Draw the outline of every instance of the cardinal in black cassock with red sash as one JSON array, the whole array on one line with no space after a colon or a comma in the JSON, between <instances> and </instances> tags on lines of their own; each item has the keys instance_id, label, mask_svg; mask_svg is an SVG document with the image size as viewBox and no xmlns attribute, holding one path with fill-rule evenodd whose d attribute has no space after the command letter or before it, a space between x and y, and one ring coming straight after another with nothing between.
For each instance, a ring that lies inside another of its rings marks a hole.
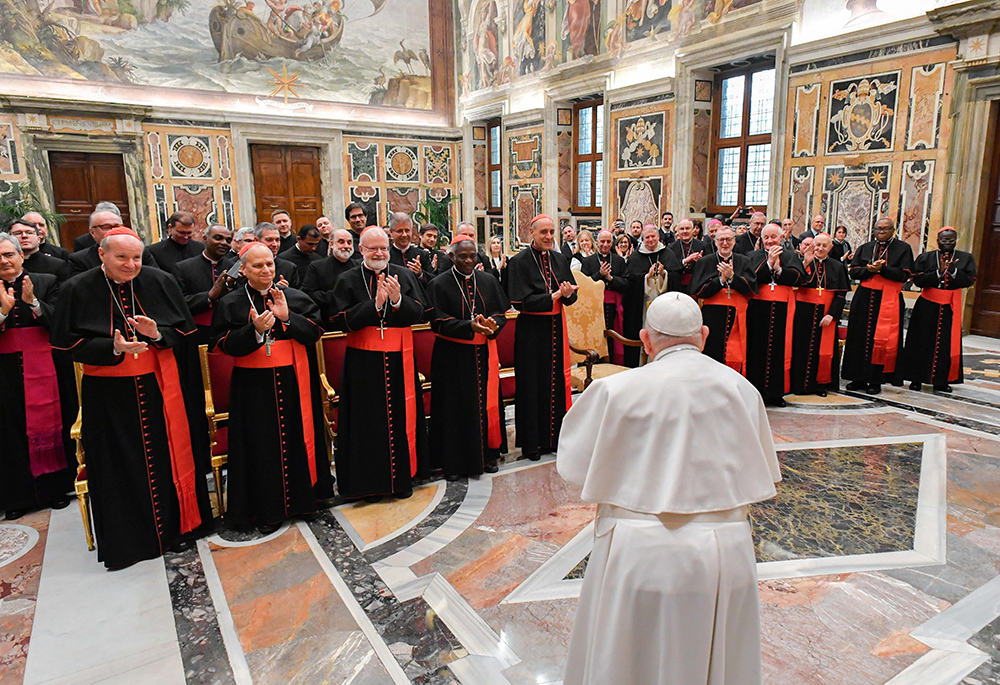
<instances>
[{"instance_id":1,"label":"cardinal in black cassock with red sash","mask_svg":"<svg viewBox=\"0 0 1000 685\"><path fill-rule=\"evenodd\" d=\"M17 519L28 510L43 506L65 507L69 502L67 494L72 488L74 471L71 467L73 451L67 432L76 414L75 388L70 370L68 387L62 388L50 345L48 331L59 286L55 275L37 273L29 275L22 270L22 258L14 239L4 239L0 244L0 319L0 414L0 434L2 441L0 452L0 511L5 511L7 520Z\"/></svg>"},{"instance_id":2,"label":"cardinal in black cassock with red sash","mask_svg":"<svg viewBox=\"0 0 1000 685\"><path fill-rule=\"evenodd\" d=\"M467 236L459 235L452 243L451 259L453 267L433 279L427 286L428 318L436 336L432 357L432 376L435 380L432 396L430 427L430 443L446 477L450 479L496 472L500 451L506 451L506 431L499 379L500 364L495 340L506 323L505 313L510 307L509 300L495 277L474 267L478 264L476 243Z\"/></svg>"},{"instance_id":3,"label":"cardinal in black cassock with red sash","mask_svg":"<svg viewBox=\"0 0 1000 685\"><path fill-rule=\"evenodd\" d=\"M423 401L413 353L412 325L420 322L425 310L423 289L410 269L388 263L388 236L378 226L367 228L361 238L362 264L338 277L332 299L338 325L348 333L341 384L336 459L338 490L345 499L372 499L391 494L407 498L412 492L412 478L429 474Z\"/></svg>"},{"instance_id":4,"label":"cardinal in black cassock with red sash","mask_svg":"<svg viewBox=\"0 0 1000 685\"><path fill-rule=\"evenodd\" d=\"M839 354L838 329L850 284L846 267L839 260L829 257L834 242L827 233L819 233L809 246L808 240L802 243L803 261L806 277L797 289L793 335L793 347L791 377L792 392L799 395L814 394L825 397L828 389L839 390Z\"/></svg>"},{"instance_id":5,"label":"cardinal in black cassock with red sash","mask_svg":"<svg viewBox=\"0 0 1000 685\"><path fill-rule=\"evenodd\" d=\"M508 280L511 303L520 311L515 332L515 420L517 445L530 460L539 460L541 453L556 451L563 417L571 404L570 375L571 361L563 307L573 304L577 298L577 288L567 259L554 246L555 225L550 217L540 214L530 222L531 244L508 261Z\"/></svg>"},{"instance_id":6,"label":"cardinal in black cassock with red sash","mask_svg":"<svg viewBox=\"0 0 1000 685\"><path fill-rule=\"evenodd\" d=\"M683 267L680 261L674 253L659 242L659 230L651 226L642 230L642 241L626 262L626 275L628 286L623 299L624 337L635 340L639 340L639 332L644 323L647 303L664 291L680 291ZM632 368L639 366L641 348L628 346L624 350L624 364ZM655 265L656 273L652 272Z\"/></svg>"},{"instance_id":7,"label":"cardinal in black cassock with red sash","mask_svg":"<svg viewBox=\"0 0 1000 685\"><path fill-rule=\"evenodd\" d=\"M319 309L309 297L296 289L274 286L275 270L271 250L253 242L241 249L241 271L247 283L223 297L217 306L212 323L212 348L235 357L230 392L227 522L236 525L255 525L264 535L275 531L287 517L315 514L318 501L333 498L332 481L319 389L314 345L323 333L318 323Z\"/></svg>"},{"instance_id":8,"label":"cardinal in black cassock with red sash","mask_svg":"<svg viewBox=\"0 0 1000 685\"><path fill-rule=\"evenodd\" d=\"M774 225L769 225L761 231L761 242L765 248L747 253L755 274L757 293L747 307L747 350L746 377L760 392L766 404L782 407L786 404L782 396L790 391L790 375L792 352L792 336L795 305L794 287L804 279L804 271L798 256L794 251L781 248L781 229Z\"/></svg>"},{"instance_id":9,"label":"cardinal in black cassock with red sash","mask_svg":"<svg viewBox=\"0 0 1000 685\"><path fill-rule=\"evenodd\" d=\"M935 391L951 392L950 383L962 383L964 379L961 336L962 332L962 290L976 282L977 271L974 259L970 253L956 250L957 230L947 226L938 231L938 250L923 253L915 260L912 272L913 284L923 289L920 297L914 305L905 342L905 378L911 381L910 389L920 390L922 383L931 383Z\"/></svg>"},{"instance_id":10,"label":"cardinal in black cassock with red sash","mask_svg":"<svg viewBox=\"0 0 1000 685\"><path fill-rule=\"evenodd\" d=\"M745 374L747 347L747 313L749 301L756 293L756 275L749 258L734 251L735 235L730 227L721 227L715 235L719 250L698 260L693 272L691 286L691 296L702 301L702 315L704 324L710 328L703 352L714 359L729 366L741 374Z\"/></svg>"},{"instance_id":11,"label":"cardinal in black cassock with red sash","mask_svg":"<svg viewBox=\"0 0 1000 685\"><path fill-rule=\"evenodd\" d=\"M111 570L161 555L182 536L212 521L205 478L196 473L194 450L208 450L205 435L192 436L190 408L185 401L173 348L196 329L174 278L158 269L141 268L142 243L134 232L124 227L107 232L100 248L103 265L66 281L58 302L52 336L53 347L71 350L74 360L85 364L82 386L83 442L99 559Z\"/></svg>"},{"instance_id":12,"label":"cardinal in black cassock with red sash","mask_svg":"<svg viewBox=\"0 0 1000 685\"><path fill-rule=\"evenodd\" d=\"M843 377L851 381L847 386L847 390L880 393L882 382L902 383L903 315L905 305L902 294L902 285L908 279L913 268L912 248L905 242L895 239L895 223L884 216L875 225L875 239L858 247L851 261L849 273L852 279L860 281L851 302L842 373Z\"/></svg>"}]
</instances>

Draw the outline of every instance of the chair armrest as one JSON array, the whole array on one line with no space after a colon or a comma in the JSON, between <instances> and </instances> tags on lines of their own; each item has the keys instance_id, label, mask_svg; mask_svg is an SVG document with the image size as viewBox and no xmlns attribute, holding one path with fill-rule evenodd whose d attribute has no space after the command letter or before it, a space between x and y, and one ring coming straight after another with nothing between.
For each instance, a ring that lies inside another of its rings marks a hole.
<instances>
[{"instance_id":1,"label":"chair armrest","mask_svg":"<svg viewBox=\"0 0 1000 685\"><path fill-rule=\"evenodd\" d=\"M626 338L615 331L607 328L604 332L606 338L614 340L619 343L627 346L636 347L643 347L642 341Z\"/></svg>"},{"instance_id":2,"label":"chair armrest","mask_svg":"<svg viewBox=\"0 0 1000 685\"><path fill-rule=\"evenodd\" d=\"M215 413L214 402L211 391L207 389L204 391L205 397L205 409L206 417L211 421L215 417Z\"/></svg>"},{"instance_id":3,"label":"chair armrest","mask_svg":"<svg viewBox=\"0 0 1000 685\"><path fill-rule=\"evenodd\" d=\"M337 399L337 394L336 392L329 383L325 374L320 374L319 378L323 389L323 393L322 398L325 411L329 411L330 407Z\"/></svg>"},{"instance_id":4,"label":"chair armrest","mask_svg":"<svg viewBox=\"0 0 1000 685\"><path fill-rule=\"evenodd\" d=\"M70 437L75 441L80 441L82 438L82 409L78 409L78 413L76 419L71 428L70 433Z\"/></svg>"},{"instance_id":5,"label":"chair armrest","mask_svg":"<svg viewBox=\"0 0 1000 685\"><path fill-rule=\"evenodd\" d=\"M425 375L419 372L418 373L418 378L420 383L423 384L427 382Z\"/></svg>"},{"instance_id":6,"label":"chair armrest","mask_svg":"<svg viewBox=\"0 0 1000 685\"><path fill-rule=\"evenodd\" d=\"M582 355L586 358L585 362L588 366L599 362L600 358L600 354L596 350L585 348L579 348L570 343L569 342L569 347L572 352Z\"/></svg>"}]
</instances>

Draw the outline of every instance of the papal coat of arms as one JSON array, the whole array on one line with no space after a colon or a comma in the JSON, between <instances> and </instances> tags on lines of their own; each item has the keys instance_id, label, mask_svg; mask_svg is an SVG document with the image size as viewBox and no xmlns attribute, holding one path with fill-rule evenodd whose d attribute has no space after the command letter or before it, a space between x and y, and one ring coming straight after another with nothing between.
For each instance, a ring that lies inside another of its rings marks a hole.
<instances>
[{"instance_id":1,"label":"papal coat of arms","mask_svg":"<svg viewBox=\"0 0 1000 685\"><path fill-rule=\"evenodd\" d=\"M831 111L828 130L828 153L891 149L899 74L891 73L865 78L836 82L831 85Z\"/></svg>"},{"instance_id":2,"label":"papal coat of arms","mask_svg":"<svg viewBox=\"0 0 1000 685\"><path fill-rule=\"evenodd\" d=\"M619 155L621 162L618 168L637 168L662 166L663 122L663 114L658 114L650 116L640 116L633 118L619 120Z\"/></svg>"}]
</instances>

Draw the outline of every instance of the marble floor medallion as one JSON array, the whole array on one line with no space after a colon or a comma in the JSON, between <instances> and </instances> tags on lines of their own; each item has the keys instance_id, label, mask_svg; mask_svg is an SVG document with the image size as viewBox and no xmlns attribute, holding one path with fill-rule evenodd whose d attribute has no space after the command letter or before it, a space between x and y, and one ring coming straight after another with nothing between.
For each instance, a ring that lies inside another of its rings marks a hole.
<instances>
[{"instance_id":1,"label":"marble floor medallion","mask_svg":"<svg viewBox=\"0 0 1000 685\"><path fill-rule=\"evenodd\" d=\"M17 524L1 523L0 528L0 567L10 564L30 551L39 540L38 531L31 527Z\"/></svg>"}]
</instances>

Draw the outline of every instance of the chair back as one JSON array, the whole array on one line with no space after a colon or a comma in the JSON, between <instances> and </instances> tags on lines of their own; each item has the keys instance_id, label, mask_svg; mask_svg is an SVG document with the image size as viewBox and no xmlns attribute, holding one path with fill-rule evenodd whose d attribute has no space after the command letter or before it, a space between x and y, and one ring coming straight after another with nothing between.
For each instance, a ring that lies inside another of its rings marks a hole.
<instances>
[{"instance_id":1,"label":"chair back","mask_svg":"<svg viewBox=\"0 0 1000 685\"><path fill-rule=\"evenodd\" d=\"M209 352L207 345L199 345L199 358L201 363L203 386L204 390L210 394L214 405L215 417L218 421L227 420L230 406L230 392L231 378L235 364L235 358L222 352Z\"/></svg>"},{"instance_id":2,"label":"chair back","mask_svg":"<svg viewBox=\"0 0 1000 685\"><path fill-rule=\"evenodd\" d=\"M506 313L507 322L500 332L496 339L499 362L501 369L500 378L502 398L506 401L513 401L516 388L516 381L513 370L514 364L514 344L517 318L518 314L516 310L511 310Z\"/></svg>"},{"instance_id":3,"label":"chair back","mask_svg":"<svg viewBox=\"0 0 1000 685\"><path fill-rule=\"evenodd\" d=\"M321 339L321 345L323 353L321 369L325 369L325 375L329 384L336 393L340 395L343 366L347 345L345 332L331 332L323 335Z\"/></svg>"},{"instance_id":4,"label":"chair back","mask_svg":"<svg viewBox=\"0 0 1000 685\"><path fill-rule=\"evenodd\" d=\"M607 344L604 337L605 324L604 311L604 284L574 270L573 274L579 288L577 292L578 298L574 304L563 309L569 340L573 346L582 349L596 350L604 358L607 353ZM585 356L571 352L571 360L575 364L585 361Z\"/></svg>"},{"instance_id":5,"label":"chair back","mask_svg":"<svg viewBox=\"0 0 1000 685\"><path fill-rule=\"evenodd\" d=\"M427 323L423 323L412 326L412 329L415 363L417 371L425 377L425 388L431 383L432 379L431 372L433 348L436 336Z\"/></svg>"}]
</instances>

